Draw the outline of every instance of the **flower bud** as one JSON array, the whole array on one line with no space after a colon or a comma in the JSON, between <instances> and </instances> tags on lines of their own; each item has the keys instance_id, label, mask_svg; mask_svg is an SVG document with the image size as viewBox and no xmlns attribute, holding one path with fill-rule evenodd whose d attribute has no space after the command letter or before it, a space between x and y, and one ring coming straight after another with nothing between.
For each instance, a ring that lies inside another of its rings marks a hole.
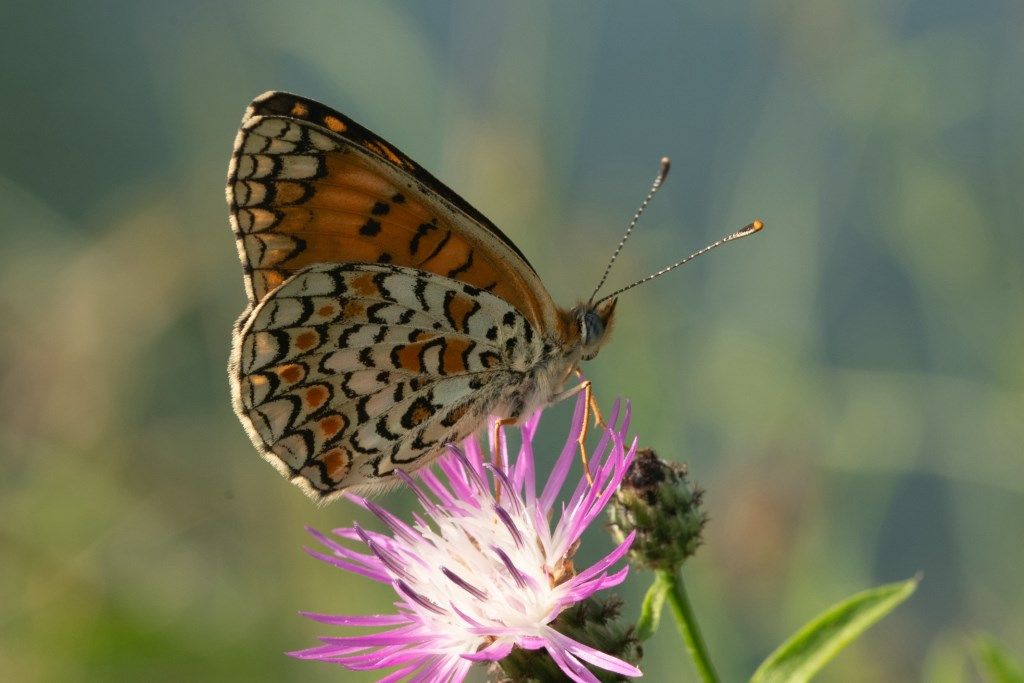
<instances>
[{"instance_id":1,"label":"flower bud","mask_svg":"<svg viewBox=\"0 0 1024 683\"><path fill-rule=\"evenodd\" d=\"M708 517L701 508L702 490L688 481L686 465L666 462L658 458L653 449L640 449L632 463L608 512L613 536L620 540L632 531L636 530L636 537L630 549L630 559L633 564L657 570L676 570L702 543L701 533Z\"/></svg>"}]
</instances>

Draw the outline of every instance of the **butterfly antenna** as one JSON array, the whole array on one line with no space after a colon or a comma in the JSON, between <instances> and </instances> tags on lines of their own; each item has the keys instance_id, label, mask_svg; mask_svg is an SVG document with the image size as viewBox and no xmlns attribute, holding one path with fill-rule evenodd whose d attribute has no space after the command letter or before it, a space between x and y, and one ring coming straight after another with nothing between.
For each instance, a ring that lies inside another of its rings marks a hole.
<instances>
[{"instance_id":1,"label":"butterfly antenna","mask_svg":"<svg viewBox=\"0 0 1024 683\"><path fill-rule=\"evenodd\" d=\"M724 244L759 232L765 226L761 220L755 220L742 229L730 234L671 265L626 286L604 297L593 305L595 306L624 292L667 273L672 270Z\"/></svg>"},{"instance_id":2,"label":"butterfly antenna","mask_svg":"<svg viewBox=\"0 0 1024 683\"><path fill-rule=\"evenodd\" d=\"M590 298L591 303L606 281L612 267L623 247L629 238L645 209L663 183L670 169L671 163L669 157L662 157L660 161L660 169L648 193L639 207L610 259L598 284Z\"/></svg>"}]
</instances>

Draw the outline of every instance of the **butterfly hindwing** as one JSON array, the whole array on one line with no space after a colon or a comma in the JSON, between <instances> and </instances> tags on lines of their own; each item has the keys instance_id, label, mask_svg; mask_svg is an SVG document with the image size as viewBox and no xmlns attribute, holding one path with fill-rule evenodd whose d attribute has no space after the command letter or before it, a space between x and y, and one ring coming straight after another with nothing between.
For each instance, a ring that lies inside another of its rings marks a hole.
<instances>
[{"instance_id":1,"label":"butterfly hindwing","mask_svg":"<svg viewBox=\"0 0 1024 683\"><path fill-rule=\"evenodd\" d=\"M349 263L306 266L264 298L238 333L231 368L235 408L257 446L283 472L319 498L358 484L379 482L395 468L414 469L421 458L469 434L502 397L500 388L515 382L516 375L536 362L543 350L541 339L528 319L502 299L454 279L404 267Z\"/></svg>"}]
</instances>

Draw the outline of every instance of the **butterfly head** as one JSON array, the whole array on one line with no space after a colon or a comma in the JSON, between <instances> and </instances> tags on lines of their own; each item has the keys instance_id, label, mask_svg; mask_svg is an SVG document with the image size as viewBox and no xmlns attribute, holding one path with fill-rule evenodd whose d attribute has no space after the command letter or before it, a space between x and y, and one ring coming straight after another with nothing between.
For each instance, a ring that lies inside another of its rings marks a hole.
<instances>
[{"instance_id":1,"label":"butterfly head","mask_svg":"<svg viewBox=\"0 0 1024 683\"><path fill-rule=\"evenodd\" d=\"M597 304L580 304L572 310L573 317L578 327L580 337L579 341L582 360L590 360L594 358L609 338L614 321L614 315L617 299L610 299Z\"/></svg>"}]
</instances>

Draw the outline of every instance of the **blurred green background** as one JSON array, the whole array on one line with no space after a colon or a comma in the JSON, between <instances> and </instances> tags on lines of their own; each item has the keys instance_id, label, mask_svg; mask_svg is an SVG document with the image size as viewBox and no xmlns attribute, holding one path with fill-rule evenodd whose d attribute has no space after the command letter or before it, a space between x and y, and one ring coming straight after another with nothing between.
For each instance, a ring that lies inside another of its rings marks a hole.
<instances>
[{"instance_id":1,"label":"blurred green background","mask_svg":"<svg viewBox=\"0 0 1024 683\"><path fill-rule=\"evenodd\" d=\"M768 230L623 297L614 341L587 369L606 405L618 394L633 399L636 432L665 456L687 461L707 493L711 520L704 547L685 571L710 647L726 680L740 680L784 637L825 606L863 587L925 573L918 594L827 668L823 681L976 680L969 642L981 630L1024 652L1024 160L1024 6L1011 0L928 0L597 3L355 2L8 2L3 6L0 300L0 679L7 681L370 680L330 666L282 656L336 630L305 621L296 610L357 613L390 610L390 592L307 558L303 526L345 526L356 512L346 502L319 510L258 458L230 409L224 366L243 292L222 191L231 144L247 102L265 89L293 90L342 110L393 142L469 199L518 242L563 305L589 293L664 154L673 156L673 173L611 276L611 286L631 281L759 216ZM671 625L647 646L646 681L690 679ZM561 441L566 410L559 407L541 429L547 444ZM622 591L634 613L648 577L637 571ZM607 552L609 541L597 533L582 560Z\"/></svg>"}]
</instances>

